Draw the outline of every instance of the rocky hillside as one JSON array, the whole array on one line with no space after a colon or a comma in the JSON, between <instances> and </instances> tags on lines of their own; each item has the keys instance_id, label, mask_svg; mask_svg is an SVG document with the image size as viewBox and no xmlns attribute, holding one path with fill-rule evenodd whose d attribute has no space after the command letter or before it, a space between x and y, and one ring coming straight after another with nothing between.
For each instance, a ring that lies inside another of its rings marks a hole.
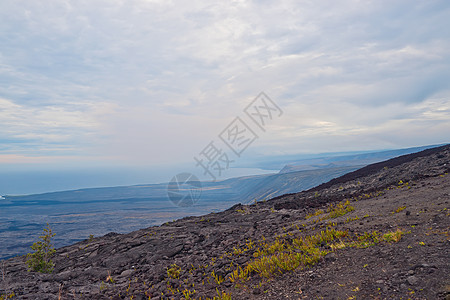
<instances>
[{"instance_id":1,"label":"rocky hillside","mask_svg":"<svg viewBox=\"0 0 450 300\"><path fill-rule=\"evenodd\" d=\"M123 235L113 233L58 249L53 258L56 267L51 275L26 271L26 257L17 257L3 262L1 266L0 298L35 299L450 299L450 241L449 237L450 215L450 146L442 146L368 166L305 192L283 196L248 206L237 205L223 212L197 217L190 217Z\"/></svg>"}]
</instances>

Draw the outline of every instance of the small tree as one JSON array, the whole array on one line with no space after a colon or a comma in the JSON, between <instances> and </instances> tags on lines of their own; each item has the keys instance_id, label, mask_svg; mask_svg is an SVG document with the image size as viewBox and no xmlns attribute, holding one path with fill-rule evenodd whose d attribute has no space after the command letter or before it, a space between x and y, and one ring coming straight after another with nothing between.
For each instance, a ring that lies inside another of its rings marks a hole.
<instances>
[{"instance_id":1,"label":"small tree","mask_svg":"<svg viewBox=\"0 0 450 300\"><path fill-rule=\"evenodd\" d=\"M47 227L43 231L43 235L39 237L41 240L32 244L31 249L35 251L34 253L27 253L27 264L30 272L31 270L43 273L51 273L54 267L54 263L51 261L51 257L56 251L51 243L51 238L55 236L50 227L47 222Z\"/></svg>"}]
</instances>

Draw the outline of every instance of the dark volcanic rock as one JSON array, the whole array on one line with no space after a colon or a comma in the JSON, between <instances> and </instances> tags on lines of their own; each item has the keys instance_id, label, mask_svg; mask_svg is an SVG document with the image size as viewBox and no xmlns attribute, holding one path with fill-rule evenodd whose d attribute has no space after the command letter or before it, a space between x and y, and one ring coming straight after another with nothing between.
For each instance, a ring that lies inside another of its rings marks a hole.
<instances>
[{"instance_id":1,"label":"dark volcanic rock","mask_svg":"<svg viewBox=\"0 0 450 300\"><path fill-rule=\"evenodd\" d=\"M56 268L52 274L27 273L25 257L18 257L4 261L1 267L0 296L15 294L17 299L150 299L216 298L218 293L228 293L235 299L347 299L351 297L359 299L446 299L450 292L450 243L448 237L450 222L450 178L448 174L450 163L450 146L445 146L371 165L308 191L283 196L249 206L237 205L221 213L214 213L200 217L189 217L156 227L152 227L123 235L114 233L58 249L53 259ZM289 246L297 238L318 233L330 227L358 235L373 232L384 233L399 229L407 233L396 242L377 243L366 247L341 247L338 243L330 245L323 241L319 249L330 252L313 264L267 278L250 269L247 281L233 280L248 263L259 258L258 251L278 239ZM348 199L355 210L330 219L322 218L325 213L305 218L319 209L327 210L328 204Z\"/></svg>"}]
</instances>

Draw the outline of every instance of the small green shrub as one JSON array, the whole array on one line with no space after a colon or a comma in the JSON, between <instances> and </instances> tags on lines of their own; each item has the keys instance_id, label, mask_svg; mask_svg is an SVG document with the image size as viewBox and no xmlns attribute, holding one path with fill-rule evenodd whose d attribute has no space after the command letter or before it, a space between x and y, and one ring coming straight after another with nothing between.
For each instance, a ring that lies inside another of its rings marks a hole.
<instances>
[{"instance_id":1,"label":"small green shrub","mask_svg":"<svg viewBox=\"0 0 450 300\"><path fill-rule=\"evenodd\" d=\"M55 236L50 227L47 222L47 227L43 231L43 235L40 236L40 241L34 243L30 248L36 252L32 253L27 253L27 264L30 271L34 271L44 273L51 273L54 268L54 264L51 260L51 256L56 252L51 242L51 238Z\"/></svg>"}]
</instances>

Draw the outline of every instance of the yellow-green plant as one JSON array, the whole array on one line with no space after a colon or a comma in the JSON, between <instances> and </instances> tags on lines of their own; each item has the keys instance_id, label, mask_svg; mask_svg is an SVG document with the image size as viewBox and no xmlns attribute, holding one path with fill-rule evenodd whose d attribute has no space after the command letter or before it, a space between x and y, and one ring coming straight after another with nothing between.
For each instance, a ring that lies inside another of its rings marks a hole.
<instances>
[{"instance_id":1,"label":"yellow-green plant","mask_svg":"<svg viewBox=\"0 0 450 300\"><path fill-rule=\"evenodd\" d=\"M47 222L47 227L43 231L43 235L40 236L40 241L35 242L30 248L36 252L32 253L28 253L26 262L30 271L34 271L44 273L51 273L54 268L54 264L51 259L51 257L56 251L53 246L51 242L51 238L55 236L55 235Z\"/></svg>"},{"instance_id":2,"label":"yellow-green plant","mask_svg":"<svg viewBox=\"0 0 450 300\"><path fill-rule=\"evenodd\" d=\"M394 211L393 210L392 214L398 213L404 210L405 208L406 210L406 206L403 206L399 207Z\"/></svg>"},{"instance_id":3,"label":"yellow-green plant","mask_svg":"<svg viewBox=\"0 0 450 300\"><path fill-rule=\"evenodd\" d=\"M378 243L379 243L380 239L379 238L380 234L377 230L372 232L365 232L357 237L357 240L349 244L350 247L363 248L365 248L373 246Z\"/></svg>"},{"instance_id":4,"label":"yellow-green plant","mask_svg":"<svg viewBox=\"0 0 450 300\"><path fill-rule=\"evenodd\" d=\"M195 290L193 291L186 289L185 288L182 292L183 295L185 300L189 300L194 299L190 297L195 294L196 291Z\"/></svg>"},{"instance_id":5,"label":"yellow-green plant","mask_svg":"<svg viewBox=\"0 0 450 300\"><path fill-rule=\"evenodd\" d=\"M346 201L337 203L336 205L332 204L329 205L326 210L326 215L321 217L317 220L315 221L316 223L323 220L336 218L340 216L344 215L354 210L354 207L350 205L350 204L349 200ZM314 212L310 214L308 214L305 218L307 219L324 214L325 210L319 209Z\"/></svg>"},{"instance_id":6,"label":"yellow-green plant","mask_svg":"<svg viewBox=\"0 0 450 300\"><path fill-rule=\"evenodd\" d=\"M304 218L308 219L312 217L320 215L324 213L325 212L321 209L317 210L313 213L309 214Z\"/></svg>"},{"instance_id":7,"label":"yellow-green plant","mask_svg":"<svg viewBox=\"0 0 450 300\"><path fill-rule=\"evenodd\" d=\"M111 272L110 271L106 272L108 273L108 275L106 279L106 282L114 283L115 282L111 275Z\"/></svg>"},{"instance_id":8,"label":"yellow-green plant","mask_svg":"<svg viewBox=\"0 0 450 300\"><path fill-rule=\"evenodd\" d=\"M167 269L167 276L170 278L174 279L178 279L180 276L181 268L175 264L172 264L170 268Z\"/></svg>"},{"instance_id":9,"label":"yellow-green plant","mask_svg":"<svg viewBox=\"0 0 450 300\"><path fill-rule=\"evenodd\" d=\"M330 245L330 246L333 251L337 251L336 250L345 248L347 246L345 242L341 240L340 239L337 243L331 244Z\"/></svg>"},{"instance_id":10,"label":"yellow-green plant","mask_svg":"<svg viewBox=\"0 0 450 300\"><path fill-rule=\"evenodd\" d=\"M356 216L353 218L348 217L345 222L346 223L352 222L361 219L357 216Z\"/></svg>"},{"instance_id":11,"label":"yellow-green plant","mask_svg":"<svg viewBox=\"0 0 450 300\"><path fill-rule=\"evenodd\" d=\"M102 292L107 289L108 286L106 285L104 281L102 281L99 287L100 292Z\"/></svg>"},{"instance_id":12,"label":"yellow-green plant","mask_svg":"<svg viewBox=\"0 0 450 300\"><path fill-rule=\"evenodd\" d=\"M325 245L337 239L344 238L349 234L345 231L340 231L332 229L327 229L326 231L322 231L314 235L296 238L291 241L282 241L278 239L271 243L262 245L262 251L259 247L254 253L255 259L251 260L246 267L247 272L254 272L263 277L267 278L297 269L302 266L308 266L317 263L319 259L329 252L320 248Z\"/></svg>"},{"instance_id":13,"label":"yellow-green plant","mask_svg":"<svg viewBox=\"0 0 450 300\"><path fill-rule=\"evenodd\" d=\"M9 294L0 294L0 300L12 299L16 296L14 292L13 292Z\"/></svg>"},{"instance_id":14,"label":"yellow-green plant","mask_svg":"<svg viewBox=\"0 0 450 300\"><path fill-rule=\"evenodd\" d=\"M222 276L218 275L214 272L214 269L211 273L211 275L214 279L219 286L224 280Z\"/></svg>"},{"instance_id":15,"label":"yellow-green plant","mask_svg":"<svg viewBox=\"0 0 450 300\"><path fill-rule=\"evenodd\" d=\"M242 281L243 282L247 280L248 280L248 275L249 271L247 267L244 268L244 269L240 266L239 266L231 273L230 277L228 277L231 282L234 283L238 281Z\"/></svg>"},{"instance_id":16,"label":"yellow-green plant","mask_svg":"<svg viewBox=\"0 0 450 300\"><path fill-rule=\"evenodd\" d=\"M229 294L223 291L219 291L217 288L216 291L218 295L217 300L229 300L233 299L231 298L231 294ZM213 298L216 299L216 297Z\"/></svg>"},{"instance_id":17,"label":"yellow-green plant","mask_svg":"<svg viewBox=\"0 0 450 300\"><path fill-rule=\"evenodd\" d=\"M344 202L341 202L335 205L331 204L330 205L327 210L328 214L329 213L326 218L327 219L335 218L346 214L354 210L354 207L350 205L349 201L348 200Z\"/></svg>"},{"instance_id":18,"label":"yellow-green plant","mask_svg":"<svg viewBox=\"0 0 450 300\"><path fill-rule=\"evenodd\" d=\"M383 235L383 240L387 242L398 242L401 238L404 233L399 229L395 230L397 231L392 231L387 233Z\"/></svg>"}]
</instances>

